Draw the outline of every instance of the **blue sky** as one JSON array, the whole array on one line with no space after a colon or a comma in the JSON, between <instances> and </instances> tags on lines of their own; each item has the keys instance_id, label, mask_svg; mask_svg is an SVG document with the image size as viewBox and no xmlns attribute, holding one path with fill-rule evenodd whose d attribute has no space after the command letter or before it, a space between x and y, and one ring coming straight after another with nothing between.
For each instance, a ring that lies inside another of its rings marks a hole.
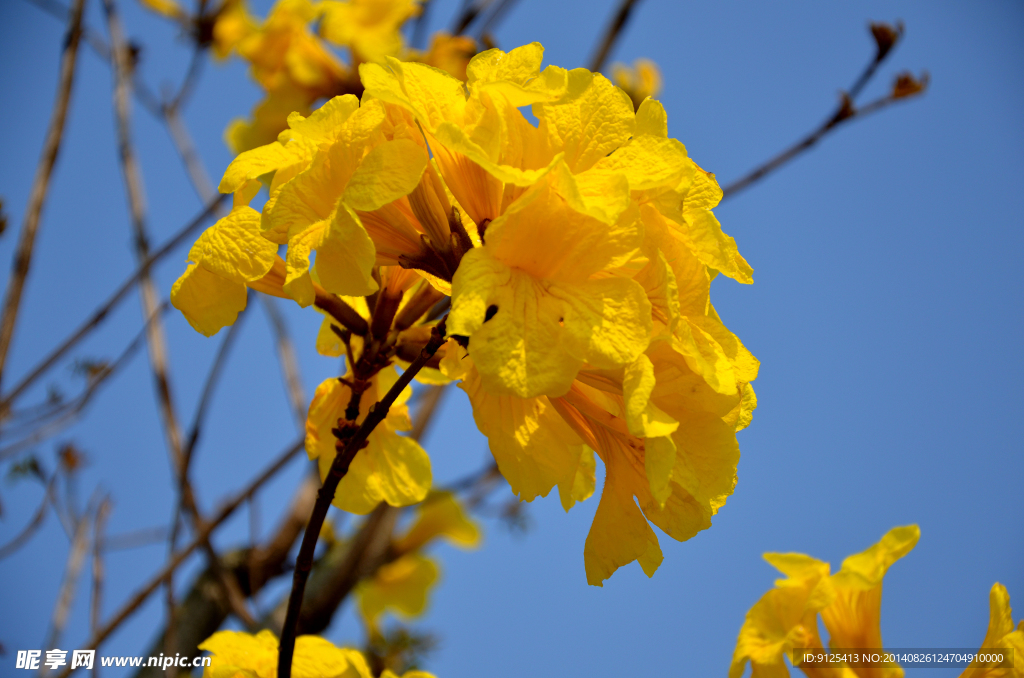
<instances>
[{"instance_id":1,"label":"blue sky","mask_svg":"<svg viewBox=\"0 0 1024 678\"><path fill-rule=\"evenodd\" d=\"M445 576L418 628L439 634L442 645L425 666L442 678L475 675L724 675L744 614L776 577L760 555L766 551L803 551L837 565L896 525L919 523L922 540L886 577L881 630L889 647L968 647L980 644L988 621L988 588L1002 581L1024 618L1024 511L1021 402L1024 221L1024 81L1024 5L1014 2L681 3L644 0L612 57L618 60L651 57L662 69L669 128L699 164L728 183L821 123L873 52L867 21L904 19L907 35L865 93L865 101L884 93L898 69L932 73L927 95L844 127L801 158L715 210L755 271L753 287L719 278L711 292L720 315L762 362L753 425L742 433L738 486L711 529L682 544L659 534L666 560L651 580L631 564L600 588L587 587L581 555L597 497L565 513L552 495L528 506L532 530L517 536L490 522L484 547L475 553L440 547ZM123 188L115 150L109 70L95 55L83 49L66 133L9 362L8 387L90 312L134 268ZM147 365L142 352L96 399L84 420L37 450L50 461L55 443L73 439L91 458L80 482L83 499L98 485L115 495L109 531L114 534L165 523L175 501ZM265 315L257 304L248 318L210 415L193 474L206 511L226 492L239 487L295 437ZM0 262L10 261L52 105L63 25L26 1L0 2L1 193L10 224L0 243ZM41 648L67 552L67 541L52 516L27 548L0 563L0 640L7 650ZM583 66L614 2L521 0L495 37L503 48L540 40L550 64ZM163 128L136 106L135 137L143 169L153 240L161 243L201 207ZM220 138L229 120L247 113L260 94L237 61L208 67L185 117L210 174L216 178L232 158ZM426 444L439 483L480 467L488 454L463 394L453 389ZM128 34L146 44L140 71L151 87L179 82L189 51L170 26L131 3L122 3ZM202 338L174 312L166 320L178 407L190 418L218 341ZM163 546L110 554L104 611L108 614L163 561ZM312 349L320 316L283 304L295 335L307 395L338 366ZM112 358L142 324L139 302L132 298L74 355ZM104 647L103 654L140 653L160 624L162 604L156 597ZM2 484L1 544L17 533L41 497L37 486ZM300 461L259 497L259 509L266 532L302 472ZM76 645L87 636L88 594L80 590L64 645ZM337 643L361 642L361 629L347 606L327 635ZM243 511L216 535L221 546L245 543L249 521ZM156 269L164 295L184 267L184 248ZM71 393L76 380L64 365L50 379ZM456 2L439 0L433 16L446 22ZM88 23L103 28L98 2L89 2ZM957 670L917 670L916 675L957 675Z\"/></svg>"}]
</instances>

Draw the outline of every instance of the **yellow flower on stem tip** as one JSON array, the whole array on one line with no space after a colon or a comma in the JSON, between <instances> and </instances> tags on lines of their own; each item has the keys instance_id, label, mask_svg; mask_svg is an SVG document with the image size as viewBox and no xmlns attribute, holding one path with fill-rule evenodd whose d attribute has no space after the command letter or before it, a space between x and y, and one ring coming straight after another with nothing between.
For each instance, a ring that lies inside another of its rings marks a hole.
<instances>
[{"instance_id":1,"label":"yellow flower on stem tip","mask_svg":"<svg viewBox=\"0 0 1024 678\"><path fill-rule=\"evenodd\" d=\"M339 83L345 80L347 74L344 66L321 42L310 30L309 26L319 15L319 8L308 0L278 0L262 25L237 45L238 55L250 63L252 77L268 92L289 84L303 88L314 98L329 96L337 91Z\"/></svg>"},{"instance_id":2,"label":"yellow flower on stem tip","mask_svg":"<svg viewBox=\"0 0 1024 678\"><path fill-rule=\"evenodd\" d=\"M432 478L430 459L418 442L398 433L412 429L406 404L412 389L407 387L400 395L384 420L369 436L367 446L356 454L345 477L340 482L333 503L339 509L358 514L368 514L383 500L393 506L407 506L422 501L430 489ZM320 383L310 405L306 426L306 449L310 459L317 459L322 479L326 476L336 454L337 439L333 431L345 422L347 408L351 400L351 388L339 379L333 378ZM360 399L358 417L354 423L360 425L374 404L399 379L395 369L391 366L377 373Z\"/></svg>"},{"instance_id":3,"label":"yellow flower on stem tip","mask_svg":"<svg viewBox=\"0 0 1024 678\"><path fill-rule=\"evenodd\" d=\"M179 20L186 18L187 14L175 0L139 0L140 4L152 11L172 19Z\"/></svg>"},{"instance_id":4,"label":"yellow flower on stem tip","mask_svg":"<svg viewBox=\"0 0 1024 678\"><path fill-rule=\"evenodd\" d=\"M239 312L246 307L247 285L256 284L262 291L285 297L283 289L259 281L272 273L275 263L280 262L276 246L260 235L260 214L243 203L234 207L229 215L221 219L203 233L190 250L188 267L172 288L170 298L173 305L181 311L193 328L206 336L211 336L225 326L233 324ZM240 191L251 195L259 184L255 184Z\"/></svg>"},{"instance_id":5,"label":"yellow flower on stem tip","mask_svg":"<svg viewBox=\"0 0 1024 678\"><path fill-rule=\"evenodd\" d=\"M245 0L224 0L217 12L213 27L213 41L211 45L211 50L215 59L225 60L234 52L243 40L258 30L258 25L248 11Z\"/></svg>"},{"instance_id":6,"label":"yellow flower on stem tip","mask_svg":"<svg viewBox=\"0 0 1024 678\"><path fill-rule=\"evenodd\" d=\"M211 652L211 664L203 670L203 678L273 678L277 675L278 653L279 644L276 636L268 630L264 630L255 635L233 631L219 631L199 645L199 649ZM295 678L373 678L366 660L358 650L339 648L323 638L306 635L296 638L291 675Z\"/></svg>"},{"instance_id":7,"label":"yellow flower on stem tip","mask_svg":"<svg viewBox=\"0 0 1024 678\"><path fill-rule=\"evenodd\" d=\"M784 659L794 648L821 649L822 643L817 631L819 614L829 634L829 647L840 649L867 648L883 648L880 627L882 581L888 568L914 548L921 534L917 525L892 528L876 545L845 559L839 572L829 577L829 565L801 554L766 554L764 558L788 576L780 581L751 608L741 629L729 674L730 678L741 676L748 661L753 665L753 676L789 676ZM825 669L805 663L796 665L810 678L899 678L905 674L897 664L865 667L838 663Z\"/></svg>"},{"instance_id":8,"label":"yellow flower on stem tip","mask_svg":"<svg viewBox=\"0 0 1024 678\"><path fill-rule=\"evenodd\" d=\"M991 589L989 597L990 603L990 617L987 631L978 654L1007 654L987 651L1009 650L1013 653L1012 666L994 666L994 662L974 660L962 674L960 678L1024 678L1024 618L1014 628L1009 594L1003 584L995 583Z\"/></svg>"},{"instance_id":9,"label":"yellow flower on stem tip","mask_svg":"<svg viewBox=\"0 0 1024 678\"><path fill-rule=\"evenodd\" d=\"M649 97L657 96L662 88L662 80L660 71L653 61L646 59L636 59L631 67L618 63L611 65L612 81L628 95L633 103L635 108L639 108L642 102Z\"/></svg>"},{"instance_id":10,"label":"yellow flower on stem tip","mask_svg":"<svg viewBox=\"0 0 1024 678\"><path fill-rule=\"evenodd\" d=\"M394 612L407 619L418 616L426 609L430 589L440 577L440 568L434 560L422 554L421 550L435 539L442 538L462 548L477 548L481 538L480 528L466 513L454 495L448 492L432 492L417 508L417 517L404 535L395 540L392 548L399 557L394 561L380 568L371 579L362 580L356 590L360 611L369 628L376 629L379 617L386 611Z\"/></svg>"},{"instance_id":11,"label":"yellow flower on stem tip","mask_svg":"<svg viewBox=\"0 0 1024 678\"><path fill-rule=\"evenodd\" d=\"M404 45L400 27L411 17L418 15L420 8L420 0L324 0L319 4L323 15L321 31L325 39L338 45L350 47L355 62L380 61L386 57L398 54Z\"/></svg>"}]
</instances>

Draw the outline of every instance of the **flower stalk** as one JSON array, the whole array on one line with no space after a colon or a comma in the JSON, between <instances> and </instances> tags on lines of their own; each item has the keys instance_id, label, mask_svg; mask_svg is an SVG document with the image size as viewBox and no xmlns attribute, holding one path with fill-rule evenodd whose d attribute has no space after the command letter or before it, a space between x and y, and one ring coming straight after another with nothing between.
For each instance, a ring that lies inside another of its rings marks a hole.
<instances>
[{"instance_id":1,"label":"flower stalk","mask_svg":"<svg viewBox=\"0 0 1024 678\"><path fill-rule=\"evenodd\" d=\"M430 338L415 361L408 367L380 401L373 406L361 425L346 438L343 449L339 437L339 450L321 487L302 541L296 563L286 616L281 635L278 663L278 678L290 678L292 661L294 653L297 627L305 588L312 566L317 540L339 483L347 473L350 465L357 452L364 447L370 434L385 418L391 406L416 375L423 368L445 341L445 317L432 329Z\"/></svg>"}]
</instances>

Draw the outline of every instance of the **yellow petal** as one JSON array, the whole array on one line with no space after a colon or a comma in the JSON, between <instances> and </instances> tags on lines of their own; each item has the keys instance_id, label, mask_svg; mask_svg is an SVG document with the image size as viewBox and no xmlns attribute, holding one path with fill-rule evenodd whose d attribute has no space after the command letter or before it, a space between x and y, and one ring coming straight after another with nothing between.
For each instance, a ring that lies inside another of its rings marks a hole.
<instances>
[{"instance_id":1,"label":"yellow petal","mask_svg":"<svg viewBox=\"0 0 1024 678\"><path fill-rule=\"evenodd\" d=\"M570 483L562 481L558 485L560 500L564 510L568 511L575 503L584 501L594 494L596 483L596 463L594 453L591 449L584 449L579 459L579 463Z\"/></svg>"},{"instance_id":2,"label":"yellow petal","mask_svg":"<svg viewBox=\"0 0 1024 678\"><path fill-rule=\"evenodd\" d=\"M636 128L635 133L637 137L644 135L651 135L657 137L667 137L667 114L662 104L657 100L650 98L646 98L636 111Z\"/></svg>"},{"instance_id":3,"label":"yellow petal","mask_svg":"<svg viewBox=\"0 0 1024 678\"><path fill-rule=\"evenodd\" d=\"M568 352L598 368L613 368L631 363L647 348L651 330L651 306L642 287L635 281L623 278L604 278L576 284L551 283L548 292L551 296L564 302L563 320L564 332L562 339Z\"/></svg>"},{"instance_id":4,"label":"yellow petal","mask_svg":"<svg viewBox=\"0 0 1024 678\"><path fill-rule=\"evenodd\" d=\"M467 548L477 548L481 540L481 531L478 525L466 512L455 496L449 492L438 491L430 494L419 507L415 521L405 534L395 540L394 547L398 553L407 553L421 548L434 539L441 537L456 545Z\"/></svg>"},{"instance_id":5,"label":"yellow petal","mask_svg":"<svg viewBox=\"0 0 1024 678\"><path fill-rule=\"evenodd\" d=\"M355 455L348 472L339 485L334 501L334 506L353 513L367 514L383 500L394 506L407 506L421 501L430 489L431 473L429 457L416 441L395 433L395 425L408 419L401 397L392 408L392 414L370 434L367 446ZM321 476L325 477L336 454L335 438L331 430L345 414L350 397L350 390L337 379L329 379L319 386L310 405L306 426L306 449L311 459L318 459ZM371 386L363 395L357 424L363 420L371 407L397 377L392 367L378 374Z\"/></svg>"},{"instance_id":6,"label":"yellow petal","mask_svg":"<svg viewBox=\"0 0 1024 678\"><path fill-rule=\"evenodd\" d=\"M629 476L633 473L623 456L618 454L607 454L603 456L606 468L605 484L600 502L585 544L584 557L588 584L599 586L620 567L636 559L649 578L659 566L663 558L657 539L647 520L636 504ZM598 436L607 437L602 431L598 430Z\"/></svg>"},{"instance_id":7,"label":"yellow petal","mask_svg":"<svg viewBox=\"0 0 1024 678\"><path fill-rule=\"evenodd\" d=\"M368 153L350 179L345 190L344 201L354 209L364 211L373 211L412 192L419 182L428 162L427 156L420 146L410 140L397 139L392 141L385 142Z\"/></svg>"},{"instance_id":8,"label":"yellow petal","mask_svg":"<svg viewBox=\"0 0 1024 678\"><path fill-rule=\"evenodd\" d=\"M223 277L198 264L190 264L185 272L176 282L172 288L170 297L172 305L180 311L195 330L206 336L213 336L223 327L233 324L238 314L246 307L247 291L244 284Z\"/></svg>"},{"instance_id":9,"label":"yellow petal","mask_svg":"<svg viewBox=\"0 0 1024 678\"><path fill-rule=\"evenodd\" d=\"M439 569L433 560L420 554L409 554L379 568L372 579L363 580L357 587L355 591L361 614L371 627L375 626L377 618L386 611L399 614L403 618L407 619L421 615L426 609L429 591L439 578L440 574Z\"/></svg>"},{"instance_id":10,"label":"yellow petal","mask_svg":"<svg viewBox=\"0 0 1024 678\"><path fill-rule=\"evenodd\" d=\"M491 451L500 470L514 492L522 501L531 501L538 496L546 496L555 484L575 483L583 447L582 442L553 409L547 398L520 398L515 396L494 394L484 387L483 382L476 370L472 370L460 385L470 398L477 427L488 437Z\"/></svg>"},{"instance_id":11,"label":"yellow petal","mask_svg":"<svg viewBox=\"0 0 1024 678\"><path fill-rule=\"evenodd\" d=\"M600 74L593 74L583 68L569 71L567 96L552 104L541 103L534 105L534 113L540 121L540 129L547 136L549 145L555 153L564 152L568 164L574 173L580 173L590 168L599 160L624 144L633 135L635 124L633 105L628 96Z\"/></svg>"},{"instance_id":12,"label":"yellow petal","mask_svg":"<svg viewBox=\"0 0 1024 678\"><path fill-rule=\"evenodd\" d=\"M485 90L504 96L513 107L521 107L544 101L553 101L564 94L567 83L567 73L564 69L550 66L541 73L540 68L544 50L540 43L536 42L513 49L509 54L495 48L476 55L467 66L467 84L474 93Z\"/></svg>"},{"instance_id":13,"label":"yellow petal","mask_svg":"<svg viewBox=\"0 0 1024 678\"><path fill-rule=\"evenodd\" d=\"M831 577L836 593L835 600L821 612L822 619L829 632L831 646L840 648L883 647L880 626L880 611L882 591L882 579L890 566L914 548L921 534L917 525L892 528L879 542L863 552L846 558L840 571ZM860 677L898 678L904 671L896 664L879 669L853 668Z\"/></svg>"},{"instance_id":14,"label":"yellow petal","mask_svg":"<svg viewBox=\"0 0 1024 678\"><path fill-rule=\"evenodd\" d=\"M209 270L227 279L243 283L261 278L270 270L277 256L277 246L260 235L260 213L248 207L237 207L227 216L219 220L202 234L190 250L189 260L201 264Z\"/></svg>"},{"instance_id":15,"label":"yellow petal","mask_svg":"<svg viewBox=\"0 0 1024 678\"><path fill-rule=\"evenodd\" d=\"M366 92L375 98L400 106L412 112L427 130L433 132L443 121L461 121L466 98L463 83L441 70L422 64L402 62L388 56L385 66L374 64L360 64L360 77Z\"/></svg>"},{"instance_id":16,"label":"yellow petal","mask_svg":"<svg viewBox=\"0 0 1024 678\"><path fill-rule=\"evenodd\" d=\"M341 205L333 217L325 238L318 244L315 268L320 281L326 290L344 296L367 295L377 291L378 286L372 275L375 258L375 250L373 242L359 220L358 216L345 205Z\"/></svg>"}]
</instances>

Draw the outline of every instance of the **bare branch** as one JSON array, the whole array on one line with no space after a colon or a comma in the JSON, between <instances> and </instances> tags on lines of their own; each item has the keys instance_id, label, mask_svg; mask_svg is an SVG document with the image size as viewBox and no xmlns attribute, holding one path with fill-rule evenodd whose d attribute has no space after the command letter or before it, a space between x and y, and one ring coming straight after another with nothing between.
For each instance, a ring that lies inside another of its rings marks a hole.
<instances>
[{"instance_id":1,"label":"bare branch","mask_svg":"<svg viewBox=\"0 0 1024 678\"><path fill-rule=\"evenodd\" d=\"M279 473L304 446L304 442L301 438L280 454L278 458L246 487L220 508L211 520L207 521L193 540L185 547L172 555L162 569L158 572L125 603L109 622L93 633L83 649L96 649L160 587L169 573L173 572L226 520L251 496L265 484ZM72 673L71 668L65 668L57 677L64 678Z\"/></svg>"},{"instance_id":2,"label":"bare branch","mask_svg":"<svg viewBox=\"0 0 1024 678\"><path fill-rule=\"evenodd\" d=\"M0 411L6 410L17 396L18 396L95 328L108 317L110 313L142 278L152 266L185 242L215 211L228 196L219 194L215 200L206 205L204 209L142 263L138 267L91 316L23 378L0 402Z\"/></svg>"},{"instance_id":3,"label":"bare branch","mask_svg":"<svg viewBox=\"0 0 1024 678\"><path fill-rule=\"evenodd\" d=\"M53 485L56 481L57 477L55 473L44 489L44 495L40 504L32 518L26 526L20 533L0 548L0 560L10 556L23 546L35 533L42 525L45 519L48 507L50 503L50 496Z\"/></svg>"},{"instance_id":4,"label":"bare branch","mask_svg":"<svg viewBox=\"0 0 1024 678\"><path fill-rule=\"evenodd\" d=\"M129 205L137 260L142 263L150 256L141 173L136 160L131 138L129 95L133 67L128 46L123 35L114 0L103 0L110 38L115 79L114 98L119 153ZM173 465L180 469L182 462L181 430L173 403L167 368L166 343L161 321L157 320L150 325L147 334L151 367L157 391L161 415ZM140 282L142 302L145 316L150 318L157 307L158 292L147 269Z\"/></svg>"},{"instance_id":5,"label":"bare branch","mask_svg":"<svg viewBox=\"0 0 1024 678\"><path fill-rule=\"evenodd\" d=\"M99 374L91 378L83 392L70 401L62 403L36 419L37 425L20 440L0 449L0 459L5 459L20 451L32 446L59 432L75 421L77 417L85 408L102 385L106 383L126 365L141 345L147 329L152 321L170 309L169 303L164 302L152 317L148 318L142 329L115 360ZM45 424L39 425L37 422L47 420ZM9 430L5 430L4 434L9 434Z\"/></svg>"},{"instance_id":6,"label":"bare branch","mask_svg":"<svg viewBox=\"0 0 1024 678\"><path fill-rule=\"evenodd\" d=\"M20 235L0 321L0 381L3 376L6 360L18 315L25 282L31 266L35 241L43 206L48 192L50 178L60 149L75 72L81 30L84 0L75 0L68 25L61 62L57 95L40 162L38 166L31 190L25 218Z\"/></svg>"},{"instance_id":7,"label":"bare branch","mask_svg":"<svg viewBox=\"0 0 1024 678\"><path fill-rule=\"evenodd\" d=\"M50 648L59 647L60 641L74 597L81 571L89 545L90 522L89 517L96 503L94 498L85 514L78 519L65 569L64 577L52 615L50 632L43 646Z\"/></svg>"},{"instance_id":8,"label":"bare branch","mask_svg":"<svg viewBox=\"0 0 1024 678\"><path fill-rule=\"evenodd\" d=\"M610 21L601 41L598 45L590 62L589 70L593 72L599 72L604 66L611 51L624 29L638 0L620 0L620 6Z\"/></svg>"},{"instance_id":9,"label":"bare branch","mask_svg":"<svg viewBox=\"0 0 1024 678\"><path fill-rule=\"evenodd\" d=\"M923 90L927 83L926 78L915 91L908 93L899 91L899 79L890 96L883 97L860 108L855 107L854 101L876 72L880 64L884 61L903 34L903 26L900 22L895 29L883 24L872 24L870 28L876 43L876 53L854 82L848 93L843 93L835 111L817 128L788 148L739 179L723 187L723 200L733 196L790 161L816 144L825 136L842 124L857 118L862 118L881 109L897 100L918 94Z\"/></svg>"}]
</instances>

